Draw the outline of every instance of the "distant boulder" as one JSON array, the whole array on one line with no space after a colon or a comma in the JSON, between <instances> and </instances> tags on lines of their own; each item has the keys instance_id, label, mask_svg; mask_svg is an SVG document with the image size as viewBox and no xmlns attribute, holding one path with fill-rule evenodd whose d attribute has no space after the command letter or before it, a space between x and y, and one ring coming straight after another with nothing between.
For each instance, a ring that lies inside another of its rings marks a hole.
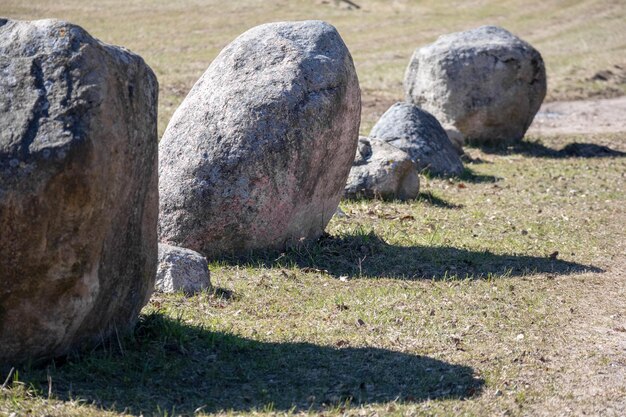
<instances>
[{"instance_id":1,"label":"distant boulder","mask_svg":"<svg viewBox=\"0 0 626 417\"><path fill-rule=\"evenodd\" d=\"M460 175L463 171L463 166L458 154L451 142L446 132L434 116L416 106L406 103L397 103L387 110L371 130L370 137L380 139L408 153L416 164L419 171L426 170L435 175Z\"/></svg>"},{"instance_id":2,"label":"distant boulder","mask_svg":"<svg viewBox=\"0 0 626 417\"><path fill-rule=\"evenodd\" d=\"M99 42L78 26L56 20L20 21L0 20L0 364L44 359L62 355L84 343L99 342L113 332L121 333L130 329L153 290L156 269L158 200L157 173L157 107L158 85L155 75L141 58L125 49Z\"/></svg>"},{"instance_id":3,"label":"distant boulder","mask_svg":"<svg viewBox=\"0 0 626 417\"><path fill-rule=\"evenodd\" d=\"M546 74L543 60L539 52L530 45L504 29L493 26L484 26L472 30L441 36L436 42L416 50L406 71L404 83L406 100L430 112L445 126L451 125L464 135L466 142L491 145L516 143L521 140L538 110L546 93Z\"/></svg>"},{"instance_id":4,"label":"distant boulder","mask_svg":"<svg viewBox=\"0 0 626 417\"><path fill-rule=\"evenodd\" d=\"M406 200L416 198L419 193L419 177L416 164L407 153L379 139L360 137L356 156L344 192L344 197L349 199L368 198L379 198L387 200Z\"/></svg>"},{"instance_id":5,"label":"distant boulder","mask_svg":"<svg viewBox=\"0 0 626 417\"><path fill-rule=\"evenodd\" d=\"M160 215L159 234L162 242L192 249L212 258L265 249L277 249L308 239L320 236L338 206L357 146L361 105L359 84L350 53L334 27L321 21L267 23L247 31L223 50L192 89L172 118L159 145L160 161Z\"/></svg>"},{"instance_id":6,"label":"distant boulder","mask_svg":"<svg viewBox=\"0 0 626 417\"><path fill-rule=\"evenodd\" d=\"M158 260L157 277L155 285L155 289L161 292L170 293L179 291L189 295L211 288L210 279L210 273L208 267L206 258L197 252L188 249L172 246L165 244L158 244Z\"/></svg>"},{"instance_id":7,"label":"distant boulder","mask_svg":"<svg viewBox=\"0 0 626 417\"><path fill-rule=\"evenodd\" d=\"M450 141L454 148L460 156L463 156L465 153L463 148L465 141L463 134L458 131L455 127L451 126L443 126L444 129Z\"/></svg>"}]
</instances>

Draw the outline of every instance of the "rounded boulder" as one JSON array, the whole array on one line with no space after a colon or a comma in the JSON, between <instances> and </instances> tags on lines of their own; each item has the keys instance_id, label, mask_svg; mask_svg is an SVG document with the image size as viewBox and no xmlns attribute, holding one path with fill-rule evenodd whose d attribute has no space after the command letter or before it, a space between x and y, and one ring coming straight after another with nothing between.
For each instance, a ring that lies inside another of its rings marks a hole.
<instances>
[{"instance_id":1,"label":"rounded boulder","mask_svg":"<svg viewBox=\"0 0 626 417\"><path fill-rule=\"evenodd\" d=\"M334 27L321 21L271 23L256 27L242 34L221 52L194 86L173 116L159 145L160 208L159 235L162 242L192 249L212 258L258 250L276 249L320 236L338 206L357 146L361 104L358 80L350 53Z\"/></svg>"},{"instance_id":2,"label":"rounded boulder","mask_svg":"<svg viewBox=\"0 0 626 417\"><path fill-rule=\"evenodd\" d=\"M386 200L407 200L416 198L419 193L419 178L417 166L407 153L379 139L360 137L357 151L353 165L348 178L343 197L350 199L371 198L378 198Z\"/></svg>"},{"instance_id":3,"label":"rounded boulder","mask_svg":"<svg viewBox=\"0 0 626 417\"><path fill-rule=\"evenodd\" d=\"M408 103L400 102L390 107L375 124L370 133L370 137L382 140L407 153L415 163L419 171L427 171L433 175L448 176L460 175L463 171L463 166L457 151L450 140L445 130L434 116L414 105Z\"/></svg>"},{"instance_id":4,"label":"rounded boulder","mask_svg":"<svg viewBox=\"0 0 626 417\"><path fill-rule=\"evenodd\" d=\"M483 145L511 144L521 140L540 107L546 93L546 74L543 60L539 52L529 44L502 28L494 26L484 26L476 29L441 36L436 42L416 50L405 73L404 86L406 100L433 114L445 127L452 126L462 134L466 142Z\"/></svg>"}]
</instances>

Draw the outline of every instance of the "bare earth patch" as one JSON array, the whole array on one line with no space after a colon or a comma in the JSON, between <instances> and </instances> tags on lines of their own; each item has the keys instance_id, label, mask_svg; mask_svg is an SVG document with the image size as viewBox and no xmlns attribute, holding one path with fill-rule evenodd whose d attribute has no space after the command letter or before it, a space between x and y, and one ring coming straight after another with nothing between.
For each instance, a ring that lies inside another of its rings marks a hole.
<instances>
[{"instance_id":1,"label":"bare earth patch","mask_svg":"<svg viewBox=\"0 0 626 417\"><path fill-rule=\"evenodd\" d=\"M626 96L616 98L589 100L565 101L552 102L543 104L528 132L529 134L539 136L561 134L602 133L621 132L626 132Z\"/></svg>"}]
</instances>

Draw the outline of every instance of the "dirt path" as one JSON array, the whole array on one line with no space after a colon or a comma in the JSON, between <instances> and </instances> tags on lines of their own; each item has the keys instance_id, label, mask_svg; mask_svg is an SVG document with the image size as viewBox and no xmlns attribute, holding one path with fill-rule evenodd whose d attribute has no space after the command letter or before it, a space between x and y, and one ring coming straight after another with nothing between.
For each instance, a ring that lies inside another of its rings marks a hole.
<instances>
[{"instance_id":1,"label":"dirt path","mask_svg":"<svg viewBox=\"0 0 626 417\"><path fill-rule=\"evenodd\" d=\"M611 133L616 132L626 132L626 96L616 98L589 100L554 102L543 104L528 132L531 135L537 135L541 136L557 134Z\"/></svg>"}]
</instances>

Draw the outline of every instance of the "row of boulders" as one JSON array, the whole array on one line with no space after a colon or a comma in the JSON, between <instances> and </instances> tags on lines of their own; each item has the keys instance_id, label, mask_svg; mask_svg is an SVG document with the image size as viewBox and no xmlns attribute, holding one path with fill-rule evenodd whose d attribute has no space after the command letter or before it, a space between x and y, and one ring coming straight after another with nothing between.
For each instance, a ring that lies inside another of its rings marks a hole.
<instances>
[{"instance_id":1,"label":"row of boulders","mask_svg":"<svg viewBox=\"0 0 626 417\"><path fill-rule=\"evenodd\" d=\"M0 332L0 363L64 355L72 347L97 342L114 332L123 332L133 325L155 286L162 291L194 292L210 287L207 260L259 250L282 248L321 235L344 194L364 197L415 198L419 189L419 171L427 169L436 174L458 174L463 168L445 131L435 117L411 103L396 103L378 122L368 138L358 138L361 104L358 80L350 53L334 27L318 21L267 24L249 30L225 48L200 78L169 123L157 150L156 114L158 85L155 75L137 54L97 41L78 26L53 20L22 22L0 19Z\"/></svg>"},{"instance_id":2,"label":"row of boulders","mask_svg":"<svg viewBox=\"0 0 626 417\"><path fill-rule=\"evenodd\" d=\"M378 121L367 138L361 138L359 147L344 193L345 198L413 199L419 192L419 180L411 169L436 175L455 176L464 172L460 157L465 143L488 145L511 144L522 139L540 106L546 92L546 74L541 54L531 46L500 27L485 26L473 30L442 36L434 43L416 50L405 73L405 103L396 103Z\"/></svg>"},{"instance_id":3,"label":"row of boulders","mask_svg":"<svg viewBox=\"0 0 626 417\"><path fill-rule=\"evenodd\" d=\"M112 333L123 333L131 327L154 289L194 292L210 286L206 256L213 258L260 249L280 248L319 236L337 208L357 146L361 107L358 81L350 53L334 27L319 21L266 24L244 33L220 53L174 115L158 148L156 125L158 85L155 75L138 55L94 39L78 26L51 20L27 22L1 20L0 25L0 310L0 364L54 357L80 345L96 343Z\"/></svg>"}]
</instances>

